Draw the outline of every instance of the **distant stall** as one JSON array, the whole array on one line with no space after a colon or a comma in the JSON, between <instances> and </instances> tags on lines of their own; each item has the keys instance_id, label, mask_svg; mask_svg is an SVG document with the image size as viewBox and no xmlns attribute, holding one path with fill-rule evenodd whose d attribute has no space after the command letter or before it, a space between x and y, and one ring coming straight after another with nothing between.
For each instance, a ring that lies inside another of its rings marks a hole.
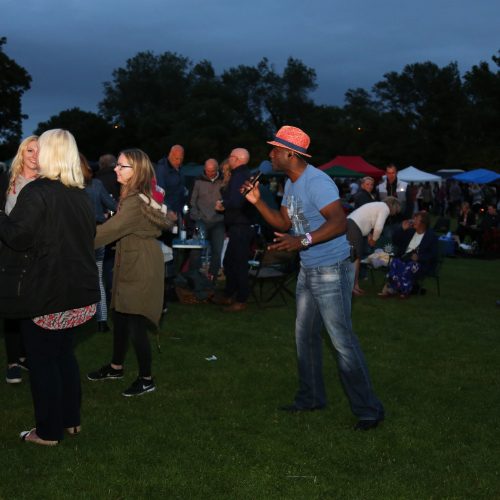
<instances>
[{"instance_id":1,"label":"distant stall","mask_svg":"<svg viewBox=\"0 0 500 500\"><path fill-rule=\"evenodd\" d=\"M454 175L453 179L466 183L486 184L500 180L500 174L491 170L485 169L477 169L459 174Z\"/></svg>"},{"instance_id":2,"label":"distant stall","mask_svg":"<svg viewBox=\"0 0 500 500\"><path fill-rule=\"evenodd\" d=\"M407 182L421 183L424 182L438 182L442 181L442 177L434 174L423 171L412 166L406 168L398 171L397 174L398 179Z\"/></svg>"},{"instance_id":3,"label":"distant stall","mask_svg":"<svg viewBox=\"0 0 500 500\"><path fill-rule=\"evenodd\" d=\"M377 182L384 174L384 171L368 163L360 156L336 156L335 158L317 168L324 171L332 167L339 166L346 168L346 169L360 173L364 176L369 176L374 177Z\"/></svg>"}]
</instances>

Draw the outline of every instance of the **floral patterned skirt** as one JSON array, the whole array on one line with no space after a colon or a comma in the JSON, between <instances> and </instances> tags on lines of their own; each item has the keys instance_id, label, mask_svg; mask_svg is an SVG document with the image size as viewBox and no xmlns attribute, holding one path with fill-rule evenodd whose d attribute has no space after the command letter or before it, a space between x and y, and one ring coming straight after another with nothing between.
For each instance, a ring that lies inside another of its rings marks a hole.
<instances>
[{"instance_id":1,"label":"floral patterned skirt","mask_svg":"<svg viewBox=\"0 0 500 500\"><path fill-rule=\"evenodd\" d=\"M408 295L411 293L414 283L416 273L419 271L420 267L419 263L414 261L404 261L398 258L395 258L391 260L389 267L389 286L401 295Z\"/></svg>"}]
</instances>

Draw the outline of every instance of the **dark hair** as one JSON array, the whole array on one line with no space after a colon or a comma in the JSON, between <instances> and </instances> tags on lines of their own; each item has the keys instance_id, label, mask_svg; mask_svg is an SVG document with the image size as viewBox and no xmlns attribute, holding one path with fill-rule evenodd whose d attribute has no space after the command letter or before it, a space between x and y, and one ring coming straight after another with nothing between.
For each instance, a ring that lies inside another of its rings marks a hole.
<instances>
[{"instance_id":1,"label":"dark hair","mask_svg":"<svg viewBox=\"0 0 500 500\"><path fill-rule=\"evenodd\" d=\"M427 229L430 225L431 219L430 214L426 211L418 211L414 216L414 217L418 216L420 217L422 222L426 227Z\"/></svg>"},{"instance_id":2,"label":"dark hair","mask_svg":"<svg viewBox=\"0 0 500 500\"><path fill-rule=\"evenodd\" d=\"M92 169L91 168L85 156L81 153L79 153L81 167L84 179L85 185L88 185L92 179L93 175Z\"/></svg>"}]
</instances>

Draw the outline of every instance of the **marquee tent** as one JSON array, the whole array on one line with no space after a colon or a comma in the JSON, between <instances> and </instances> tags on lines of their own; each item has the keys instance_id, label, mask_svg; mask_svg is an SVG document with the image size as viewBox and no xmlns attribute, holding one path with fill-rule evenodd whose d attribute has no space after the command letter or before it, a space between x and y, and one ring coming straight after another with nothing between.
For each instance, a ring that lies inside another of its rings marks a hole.
<instances>
[{"instance_id":1,"label":"marquee tent","mask_svg":"<svg viewBox=\"0 0 500 500\"><path fill-rule=\"evenodd\" d=\"M500 180L500 174L490 170L486 169L478 169L474 170L455 175L452 177L455 179L465 183L470 183L485 184L496 181Z\"/></svg>"},{"instance_id":2,"label":"marquee tent","mask_svg":"<svg viewBox=\"0 0 500 500\"><path fill-rule=\"evenodd\" d=\"M341 166L347 169L364 174L366 176L371 176L378 180L384 175L384 171L372 165L367 162L360 156L337 156L325 164L318 167L321 170L326 170L331 167L336 166Z\"/></svg>"},{"instance_id":3,"label":"marquee tent","mask_svg":"<svg viewBox=\"0 0 500 500\"><path fill-rule=\"evenodd\" d=\"M364 177L365 174L348 169L341 166L334 166L322 171L331 177L358 178Z\"/></svg>"},{"instance_id":4,"label":"marquee tent","mask_svg":"<svg viewBox=\"0 0 500 500\"><path fill-rule=\"evenodd\" d=\"M418 169L412 166L410 166L397 172L398 179L407 182L419 182L417 183L426 182L438 182L443 179L438 175L432 174Z\"/></svg>"}]
</instances>

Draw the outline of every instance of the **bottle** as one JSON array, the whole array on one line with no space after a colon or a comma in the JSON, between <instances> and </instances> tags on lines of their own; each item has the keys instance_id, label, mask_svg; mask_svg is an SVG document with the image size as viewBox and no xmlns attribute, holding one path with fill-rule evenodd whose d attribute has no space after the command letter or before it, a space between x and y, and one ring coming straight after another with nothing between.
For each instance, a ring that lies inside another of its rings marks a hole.
<instances>
[{"instance_id":1,"label":"bottle","mask_svg":"<svg viewBox=\"0 0 500 500\"><path fill-rule=\"evenodd\" d=\"M189 213L189 207L188 205L184 205L182 210L182 214L180 217L180 239L182 240L186 240L187 238L187 220Z\"/></svg>"}]
</instances>

